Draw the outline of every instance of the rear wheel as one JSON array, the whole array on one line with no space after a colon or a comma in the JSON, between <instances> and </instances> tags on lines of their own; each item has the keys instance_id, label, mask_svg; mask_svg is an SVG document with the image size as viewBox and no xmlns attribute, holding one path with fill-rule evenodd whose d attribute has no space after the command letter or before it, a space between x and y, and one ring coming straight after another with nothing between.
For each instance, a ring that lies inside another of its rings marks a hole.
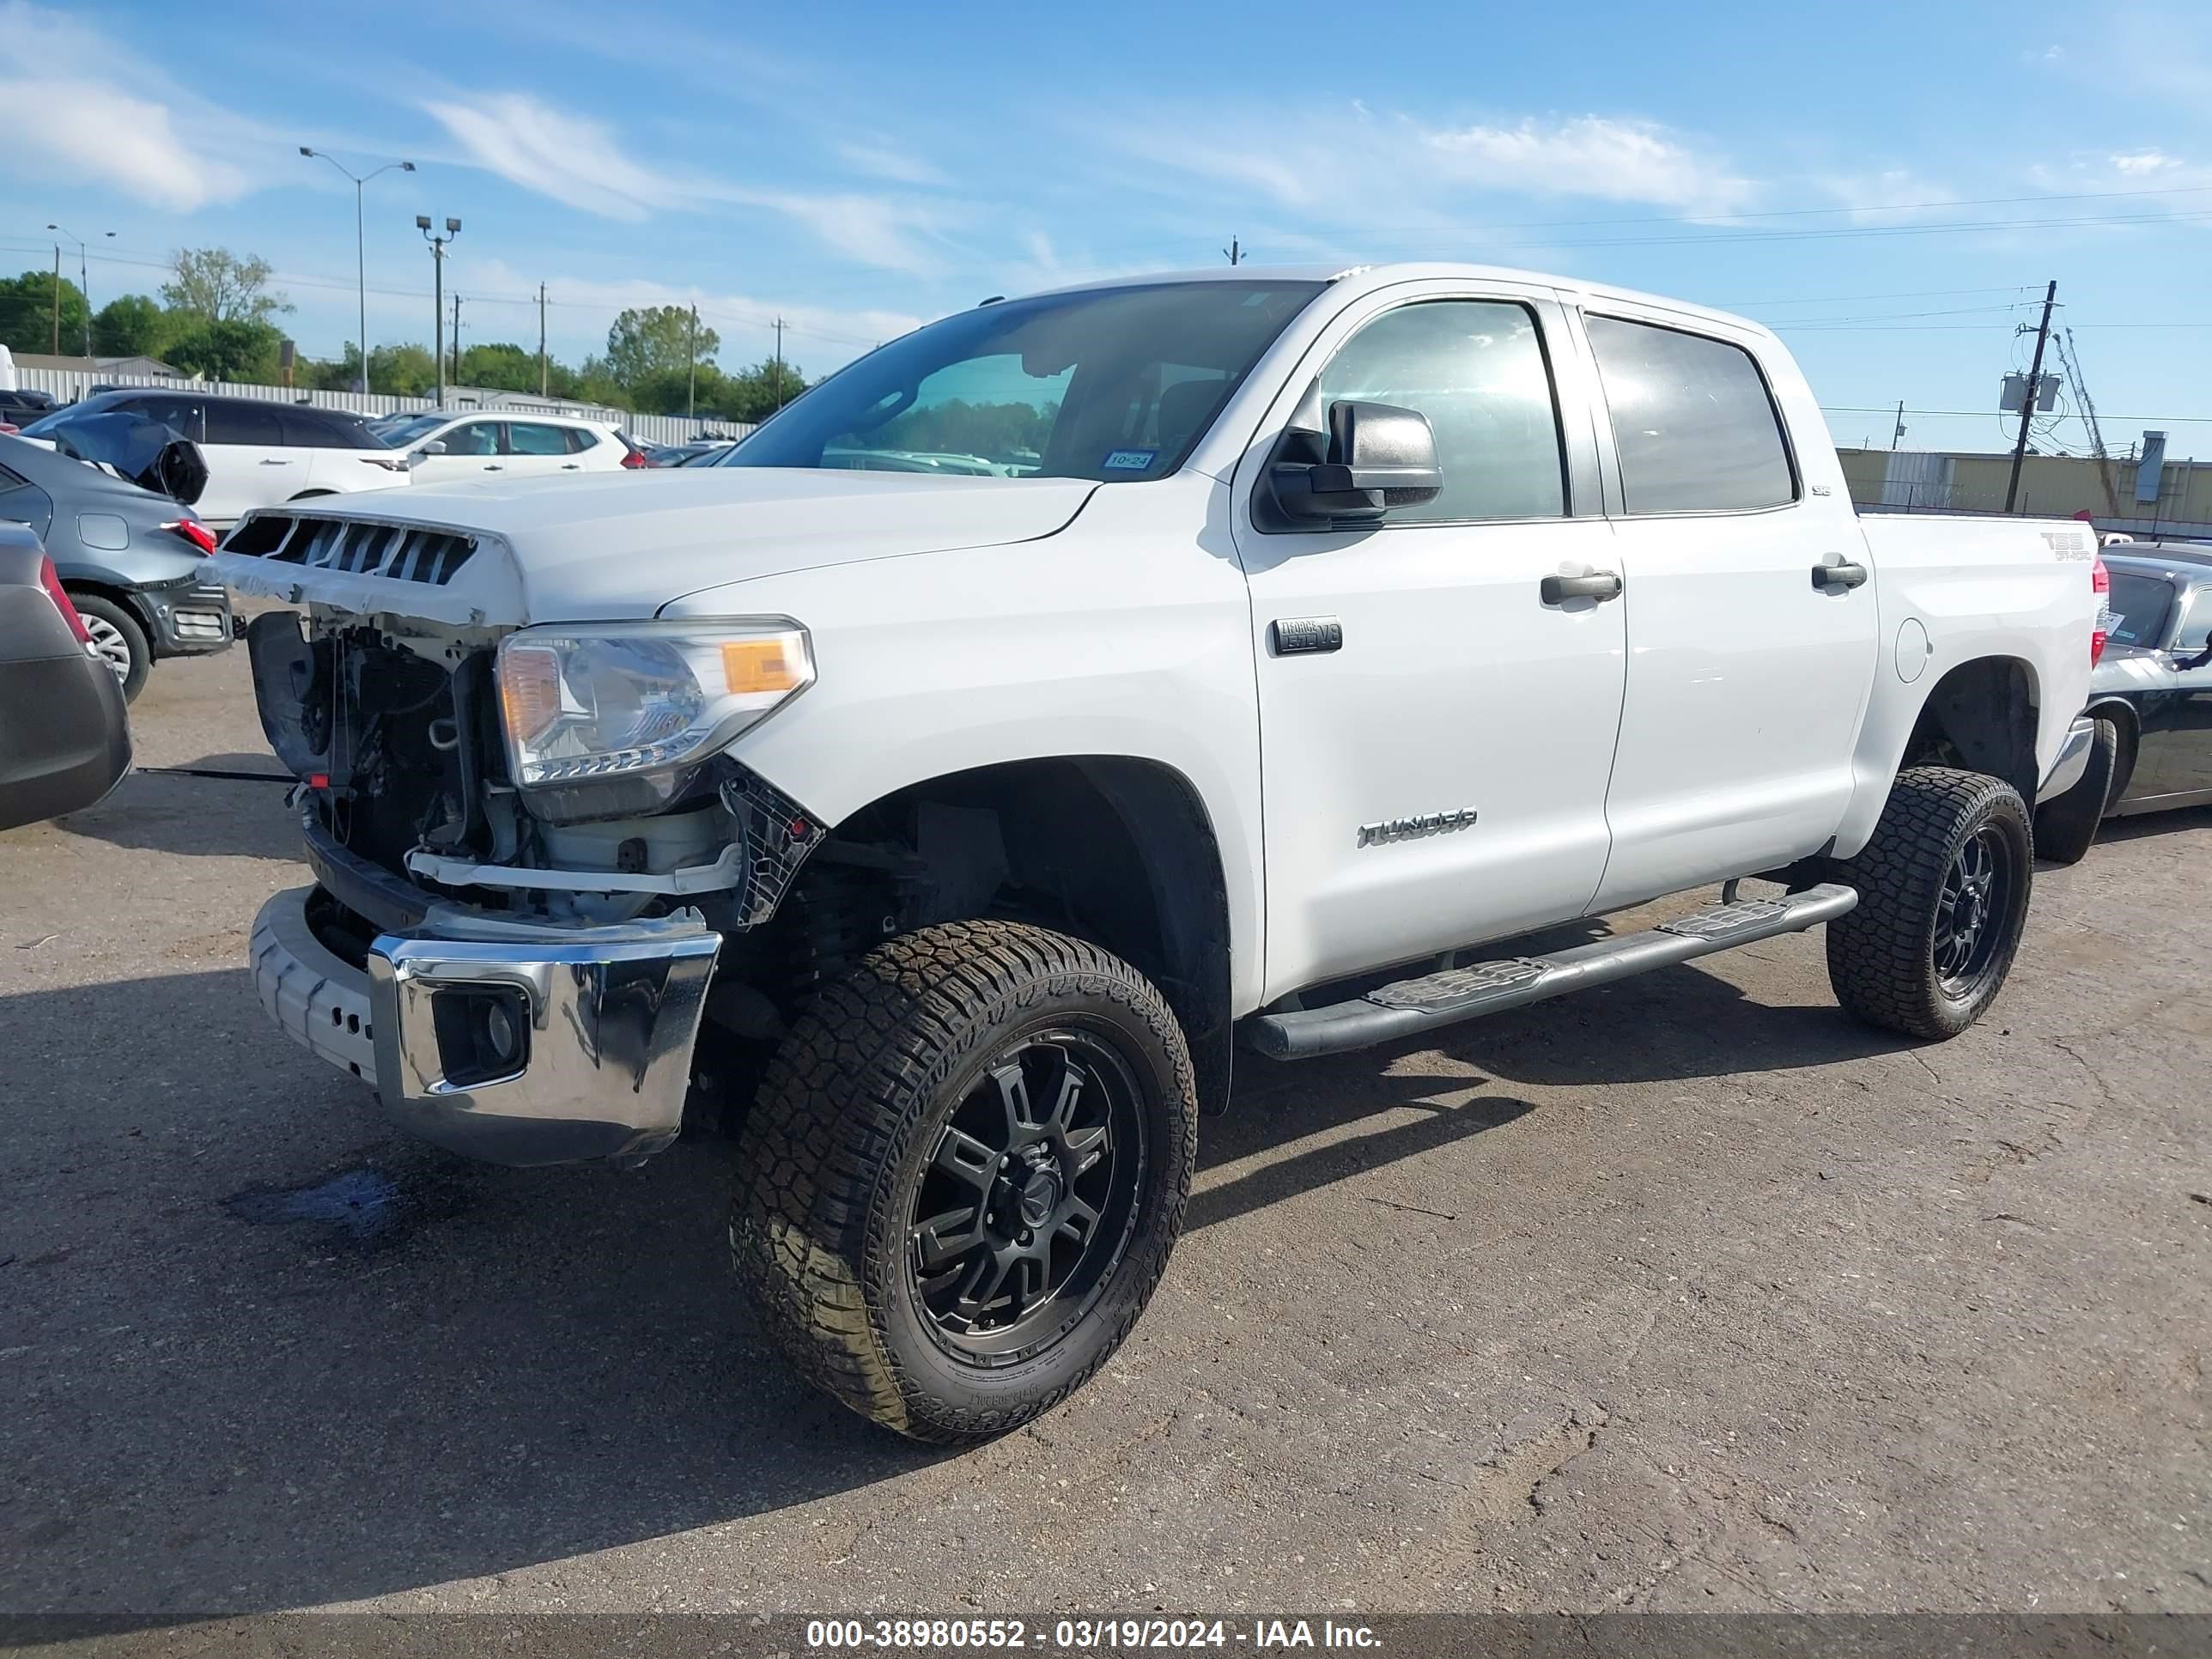
<instances>
[{"instance_id":1,"label":"rear wheel","mask_svg":"<svg viewBox=\"0 0 2212 1659\"><path fill-rule=\"evenodd\" d=\"M96 594L70 592L71 601L86 627L96 653L114 674L122 687L126 702L134 701L146 682L153 661L150 646L143 627L126 608Z\"/></svg>"},{"instance_id":2,"label":"rear wheel","mask_svg":"<svg viewBox=\"0 0 2212 1659\"><path fill-rule=\"evenodd\" d=\"M2118 727L2113 720L2098 720L2086 769L2073 788L2036 809L2033 823L2035 852L2039 857L2069 866L2085 856L2094 840L2117 780L2120 746Z\"/></svg>"},{"instance_id":3,"label":"rear wheel","mask_svg":"<svg viewBox=\"0 0 2212 1659\"><path fill-rule=\"evenodd\" d=\"M1182 1031L1158 991L1135 969L1090 944L1029 926L974 921L934 927L884 942L823 992L784 1040L740 1133L732 1236L734 1259L771 1335L803 1374L863 1414L919 1440L956 1443L1006 1433L1048 1409L1089 1377L1117 1347L1150 1298L1181 1227L1195 1152L1195 1084Z\"/></svg>"},{"instance_id":4,"label":"rear wheel","mask_svg":"<svg viewBox=\"0 0 2212 1659\"><path fill-rule=\"evenodd\" d=\"M1844 1007L1870 1024L1917 1037L1945 1039L1967 1029L1995 1000L2007 977L2026 921L2033 874L2033 838L2027 807L2014 787L1992 776L1937 768L1915 768L1899 774L1873 837L1857 856L1839 865L1838 876L1858 890L1859 904L1827 927L1826 952L1832 985Z\"/></svg>"}]
</instances>

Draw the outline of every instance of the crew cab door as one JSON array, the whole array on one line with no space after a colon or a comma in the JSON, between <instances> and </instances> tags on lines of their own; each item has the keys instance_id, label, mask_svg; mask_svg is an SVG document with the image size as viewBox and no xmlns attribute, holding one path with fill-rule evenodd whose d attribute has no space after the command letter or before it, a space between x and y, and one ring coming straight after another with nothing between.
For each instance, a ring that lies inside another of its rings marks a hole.
<instances>
[{"instance_id":1,"label":"crew cab door","mask_svg":"<svg viewBox=\"0 0 2212 1659\"><path fill-rule=\"evenodd\" d=\"M1834 834L1853 793L1852 752L1872 685L1878 630L1874 574L1864 539L1830 458L1807 480L1826 428L1795 367L1750 331L1733 338L1725 325L1609 304L1583 319L1603 404L1599 438L1608 442L1615 554L1631 574L1625 605L1628 650L1626 700L1606 810L1613 849L1593 908L1605 911L1712 880L1778 866L1818 851ZM1793 453L1783 406L1803 438L1804 456ZM1815 567L1833 568L1836 580L1816 580Z\"/></svg>"},{"instance_id":2,"label":"crew cab door","mask_svg":"<svg viewBox=\"0 0 2212 1659\"><path fill-rule=\"evenodd\" d=\"M2162 690L2141 702L2142 727L2130 796L2196 795L2212 792L2212 663L2189 667L2212 641L2212 585L2183 588L2177 599L2180 613L2161 666Z\"/></svg>"},{"instance_id":3,"label":"crew cab door","mask_svg":"<svg viewBox=\"0 0 2212 1659\"><path fill-rule=\"evenodd\" d=\"M1334 319L1294 373L1236 473L1234 532L1252 599L1261 721L1269 998L1330 978L1580 915L1597 887L1609 846L1603 810L1624 684L1625 623L1618 599L1543 597L1546 577L1620 570L1600 507L1584 370L1555 297L1543 289L1419 283L1365 295ZM1431 421L1444 483L1437 499L1358 527L1261 529L1252 507L1276 440L1302 404L1321 410L1343 398L1417 409Z\"/></svg>"}]
</instances>

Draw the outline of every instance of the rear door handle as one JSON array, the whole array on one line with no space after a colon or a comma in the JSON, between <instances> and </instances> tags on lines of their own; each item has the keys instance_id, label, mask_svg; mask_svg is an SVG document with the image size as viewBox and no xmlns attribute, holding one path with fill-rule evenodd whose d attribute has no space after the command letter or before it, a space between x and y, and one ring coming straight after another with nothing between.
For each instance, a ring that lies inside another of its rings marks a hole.
<instances>
[{"instance_id":1,"label":"rear door handle","mask_svg":"<svg viewBox=\"0 0 2212 1659\"><path fill-rule=\"evenodd\" d=\"M560 470L574 471L580 469L580 464L568 463L562 465Z\"/></svg>"},{"instance_id":2,"label":"rear door handle","mask_svg":"<svg viewBox=\"0 0 2212 1659\"><path fill-rule=\"evenodd\" d=\"M1540 588L1541 600L1545 605L1557 605L1570 599L1587 598L1601 601L1619 597L1623 591L1623 582L1617 572L1600 571L1580 576L1550 575L1542 579Z\"/></svg>"},{"instance_id":3,"label":"rear door handle","mask_svg":"<svg viewBox=\"0 0 2212 1659\"><path fill-rule=\"evenodd\" d=\"M289 460L270 458L264 458L259 464L265 466L276 466L288 465L291 464Z\"/></svg>"},{"instance_id":4,"label":"rear door handle","mask_svg":"<svg viewBox=\"0 0 2212 1659\"><path fill-rule=\"evenodd\" d=\"M1838 559L1833 562L1821 562L1811 567L1811 582L1816 590L1824 590L1831 586L1849 589L1863 585L1869 579L1869 573L1864 564Z\"/></svg>"},{"instance_id":5,"label":"rear door handle","mask_svg":"<svg viewBox=\"0 0 2212 1659\"><path fill-rule=\"evenodd\" d=\"M495 471L503 470L502 465L495 464L488 464L482 469L487 471Z\"/></svg>"}]
</instances>

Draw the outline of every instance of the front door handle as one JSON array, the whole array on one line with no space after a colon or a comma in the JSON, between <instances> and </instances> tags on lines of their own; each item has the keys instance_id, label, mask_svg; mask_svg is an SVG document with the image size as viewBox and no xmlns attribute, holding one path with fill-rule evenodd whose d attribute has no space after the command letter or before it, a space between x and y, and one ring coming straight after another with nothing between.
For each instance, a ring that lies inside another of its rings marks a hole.
<instances>
[{"instance_id":1,"label":"front door handle","mask_svg":"<svg viewBox=\"0 0 2212 1659\"><path fill-rule=\"evenodd\" d=\"M500 464L493 463L485 465L482 470L488 471L495 471L504 470Z\"/></svg>"},{"instance_id":2,"label":"front door handle","mask_svg":"<svg viewBox=\"0 0 2212 1659\"><path fill-rule=\"evenodd\" d=\"M265 466L277 466L287 465L290 464L288 460L271 458L264 458L259 464Z\"/></svg>"},{"instance_id":3,"label":"front door handle","mask_svg":"<svg viewBox=\"0 0 2212 1659\"><path fill-rule=\"evenodd\" d=\"M1547 605L1557 605L1570 599L1590 599L1602 601L1619 597L1623 591L1623 582L1618 572L1599 571L1579 576L1551 575L1542 579L1540 588L1541 601Z\"/></svg>"},{"instance_id":4,"label":"front door handle","mask_svg":"<svg viewBox=\"0 0 2212 1659\"><path fill-rule=\"evenodd\" d=\"M562 465L560 470L574 471L580 470L580 464L568 463Z\"/></svg>"},{"instance_id":5,"label":"front door handle","mask_svg":"<svg viewBox=\"0 0 2212 1659\"><path fill-rule=\"evenodd\" d=\"M1869 573L1863 564L1838 559L1834 562L1818 563L1811 568L1812 584L1816 590L1824 590L1832 586L1847 589L1855 588L1867 581Z\"/></svg>"}]
</instances>

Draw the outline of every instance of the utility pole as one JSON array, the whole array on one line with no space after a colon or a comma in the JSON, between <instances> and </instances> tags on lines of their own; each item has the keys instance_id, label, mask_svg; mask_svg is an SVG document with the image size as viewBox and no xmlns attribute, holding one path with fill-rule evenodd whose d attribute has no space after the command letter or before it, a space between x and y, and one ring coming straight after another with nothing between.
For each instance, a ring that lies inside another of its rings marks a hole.
<instances>
[{"instance_id":1,"label":"utility pole","mask_svg":"<svg viewBox=\"0 0 2212 1659\"><path fill-rule=\"evenodd\" d=\"M460 317L462 297L457 291L452 301L453 313L451 348L453 358L452 380L458 386L460 380Z\"/></svg>"},{"instance_id":2,"label":"utility pole","mask_svg":"<svg viewBox=\"0 0 2212 1659\"><path fill-rule=\"evenodd\" d=\"M1233 237L1230 246L1221 251L1231 266L1237 266L1241 262L1241 246L1237 238Z\"/></svg>"},{"instance_id":3,"label":"utility pole","mask_svg":"<svg viewBox=\"0 0 2212 1659\"><path fill-rule=\"evenodd\" d=\"M690 308L690 315L687 374L687 419L696 419L696 344L698 318L697 307L695 303Z\"/></svg>"},{"instance_id":4,"label":"utility pole","mask_svg":"<svg viewBox=\"0 0 2212 1659\"><path fill-rule=\"evenodd\" d=\"M775 339L775 370L776 408L779 411L785 402L782 339L785 325L780 316L775 319L774 326Z\"/></svg>"},{"instance_id":5,"label":"utility pole","mask_svg":"<svg viewBox=\"0 0 2212 1659\"><path fill-rule=\"evenodd\" d=\"M58 340L60 288L61 283L61 248L58 242L54 249L55 255L52 301L52 335L51 351L56 356L59 356Z\"/></svg>"},{"instance_id":6,"label":"utility pole","mask_svg":"<svg viewBox=\"0 0 2212 1659\"><path fill-rule=\"evenodd\" d=\"M410 173L416 171L413 162L403 161L388 163L365 175L358 175L328 154L301 145L299 152L303 157L325 160L356 185L357 284L360 360L357 391L366 394L369 389L366 330L365 229L363 213L363 191L366 182L395 168Z\"/></svg>"},{"instance_id":7,"label":"utility pole","mask_svg":"<svg viewBox=\"0 0 2212 1659\"><path fill-rule=\"evenodd\" d=\"M1895 451L1905 433L1906 428L1904 421L1905 404L1901 399L1898 405L1891 446L1892 452Z\"/></svg>"},{"instance_id":8,"label":"utility pole","mask_svg":"<svg viewBox=\"0 0 2212 1659\"><path fill-rule=\"evenodd\" d=\"M2056 283L2054 278L2047 285L2032 365L2024 390L2019 430L2012 459L2004 510L2008 515L2014 511L2024 459L2029 436L2031 419L2039 394L2041 372L2055 300Z\"/></svg>"},{"instance_id":9,"label":"utility pole","mask_svg":"<svg viewBox=\"0 0 2212 1659\"><path fill-rule=\"evenodd\" d=\"M442 238L433 234L433 222L428 216L417 215L416 224L434 254L434 362L436 379L435 407L445 408L445 367L443 331L442 264L447 244L460 233L461 221L453 216L445 220L446 234Z\"/></svg>"},{"instance_id":10,"label":"utility pole","mask_svg":"<svg viewBox=\"0 0 2212 1659\"><path fill-rule=\"evenodd\" d=\"M88 260L85 240L58 224L49 223L46 229L58 233L66 239L76 242L80 250L80 290L86 307L83 336L83 354L89 363L93 355ZM111 230L102 234L112 240L117 234ZM58 303L58 286L57 286L57 311Z\"/></svg>"},{"instance_id":11,"label":"utility pole","mask_svg":"<svg viewBox=\"0 0 2212 1659\"><path fill-rule=\"evenodd\" d=\"M538 304L540 327L540 337L538 356L540 363L541 398L548 396L549 379L549 365L547 354L545 312L546 301L546 286L541 282Z\"/></svg>"}]
</instances>

